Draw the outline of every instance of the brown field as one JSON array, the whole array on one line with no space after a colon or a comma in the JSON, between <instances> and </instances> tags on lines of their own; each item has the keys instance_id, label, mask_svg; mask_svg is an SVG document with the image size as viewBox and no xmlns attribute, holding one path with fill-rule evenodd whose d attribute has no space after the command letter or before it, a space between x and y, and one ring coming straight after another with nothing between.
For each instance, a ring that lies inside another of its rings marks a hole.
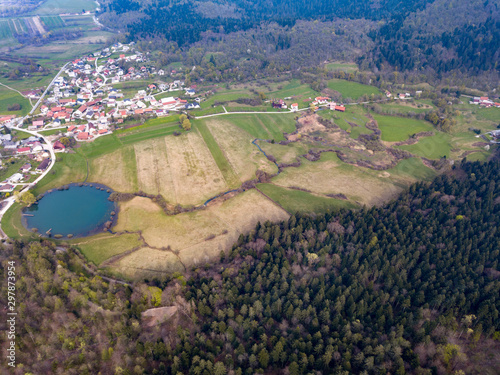
<instances>
[{"instance_id":1,"label":"brown field","mask_svg":"<svg viewBox=\"0 0 500 375\"><path fill-rule=\"evenodd\" d=\"M134 147L136 158L137 171L138 189L147 193L156 195L161 194L168 202L176 202L176 196L171 169L170 160L167 156L167 149L163 138L156 138L148 141L137 143Z\"/></svg>"},{"instance_id":2,"label":"brown field","mask_svg":"<svg viewBox=\"0 0 500 375\"><path fill-rule=\"evenodd\" d=\"M343 163L335 156L329 152L328 157L316 162L312 162L302 159L302 166L298 168L292 168L286 169L277 177L273 179L273 183L279 186L286 187L294 186L309 190L315 193L322 194L345 194L348 198L361 204L371 205L376 204L380 204L389 200L401 192L402 188L395 185L393 180L388 173L378 176L381 172L360 168Z\"/></svg>"},{"instance_id":3,"label":"brown field","mask_svg":"<svg viewBox=\"0 0 500 375\"><path fill-rule=\"evenodd\" d=\"M130 278L143 277L141 278L158 276L166 272L171 274L177 272L183 272L185 269L179 260L178 256L171 252L165 250L161 250L145 247L144 247L121 259L120 259L112 265L112 271Z\"/></svg>"},{"instance_id":4,"label":"brown field","mask_svg":"<svg viewBox=\"0 0 500 375\"><path fill-rule=\"evenodd\" d=\"M106 185L117 191L124 192L133 192L137 190L137 177L133 165L128 165L134 163L135 159L134 147L128 146L114 152L92 160L91 165L91 172L89 178L89 182L98 182Z\"/></svg>"},{"instance_id":5,"label":"brown field","mask_svg":"<svg viewBox=\"0 0 500 375\"><path fill-rule=\"evenodd\" d=\"M177 267L179 259L187 267L206 263L219 256L221 250L227 251L237 239L240 234L249 231L260 221L279 221L288 219L288 214L282 209L255 190L250 190L226 201L217 203L204 210L172 216L168 216L158 209L154 209L155 204L145 198L137 198L121 204L118 222L113 231L141 231L146 243L151 249L133 253L128 255L116 262L116 270L131 277L137 277L141 268L145 270L160 269L167 270L171 267ZM178 258L172 258L177 253ZM115 263L111 266L115 270Z\"/></svg>"},{"instance_id":6,"label":"brown field","mask_svg":"<svg viewBox=\"0 0 500 375\"><path fill-rule=\"evenodd\" d=\"M255 172L259 169L269 173L276 173L277 169L275 165L268 160L252 143L253 138L246 132L240 128L232 124L231 122L218 119L209 119L206 123L218 144L225 154L231 166L241 180L244 181L255 178Z\"/></svg>"},{"instance_id":7,"label":"brown field","mask_svg":"<svg viewBox=\"0 0 500 375\"><path fill-rule=\"evenodd\" d=\"M190 132L178 137L165 137L164 141L166 145L168 160L172 161L170 165L170 170L175 191L176 197L176 202L183 205L192 204L201 204L207 199L218 194L228 189L226 182L202 137L198 132Z\"/></svg>"}]
</instances>

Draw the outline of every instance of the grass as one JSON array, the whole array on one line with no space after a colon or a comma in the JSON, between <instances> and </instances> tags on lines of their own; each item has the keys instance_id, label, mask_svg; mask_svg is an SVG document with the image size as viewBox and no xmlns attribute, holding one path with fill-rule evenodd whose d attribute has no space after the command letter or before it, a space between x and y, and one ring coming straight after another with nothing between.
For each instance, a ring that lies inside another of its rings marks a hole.
<instances>
[{"instance_id":1,"label":"grass","mask_svg":"<svg viewBox=\"0 0 500 375\"><path fill-rule=\"evenodd\" d=\"M58 15L54 16L45 16L41 17L41 20L49 30L60 28L65 26L65 24L61 17Z\"/></svg>"},{"instance_id":2,"label":"grass","mask_svg":"<svg viewBox=\"0 0 500 375\"><path fill-rule=\"evenodd\" d=\"M304 191L289 189L271 184L258 184L257 188L263 193L281 206L287 211L292 214L297 212L308 213L322 213L341 208L354 208L356 205L348 201L324 197L314 195Z\"/></svg>"},{"instance_id":3,"label":"grass","mask_svg":"<svg viewBox=\"0 0 500 375\"><path fill-rule=\"evenodd\" d=\"M491 121L497 124L497 125L500 124L500 109L498 108L490 107L492 108L479 108L477 112L476 113L476 117L487 120Z\"/></svg>"},{"instance_id":4,"label":"grass","mask_svg":"<svg viewBox=\"0 0 500 375\"><path fill-rule=\"evenodd\" d=\"M431 124L421 120L389 116L377 115L373 115L374 119L376 120L381 131L381 139L385 141L394 142L407 140L412 135L421 132L434 130Z\"/></svg>"},{"instance_id":5,"label":"grass","mask_svg":"<svg viewBox=\"0 0 500 375\"><path fill-rule=\"evenodd\" d=\"M416 180L430 181L435 177L437 173L432 169L424 165L421 159L417 158L410 158L401 161L393 168L386 170L389 173L395 177L401 178L405 180L405 186L412 182Z\"/></svg>"},{"instance_id":6,"label":"grass","mask_svg":"<svg viewBox=\"0 0 500 375\"><path fill-rule=\"evenodd\" d=\"M173 125L168 127L153 127L145 131L140 132L131 134L128 134L124 136L120 136L119 140L122 144L126 145L147 140L165 136L172 135L176 131L181 131L177 125Z\"/></svg>"},{"instance_id":7,"label":"grass","mask_svg":"<svg viewBox=\"0 0 500 375\"><path fill-rule=\"evenodd\" d=\"M35 237L34 233L33 233L26 229L22 223L22 207L19 203L15 203L3 216L1 221L1 225L2 229L8 237L14 239L18 239L21 237Z\"/></svg>"},{"instance_id":8,"label":"grass","mask_svg":"<svg viewBox=\"0 0 500 375\"><path fill-rule=\"evenodd\" d=\"M31 106L29 100L16 92L8 89L0 85L0 114L12 114L20 116L24 116L31 110ZM16 111L9 111L8 108L14 104L21 104L21 109ZM10 86L10 84L4 80L1 82Z\"/></svg>"},{"instance_id":9,"label":"grass","mask_svg":"<svg viewBox=\"0 0 500 375\"><path fill-rule=\"evenodd\" d=\"M233 188L238 187L241 182L234 171L212 134L204 122L200 121L195 121L195 127L199 132L203 138L213 157L225 180L229 187Z\"/></svg>"},{"instance_id":10,"label":"grass","mask_svg":"<svg viewBox=\"0 0 500 375\"><path fill-rule=\"evenodd\" d=\"M448 157L450 156L451 144L450 146L451 136L444 133L439 132L433 136L429 137L420 138L416 144L410 145L399 146L399 148L406 150L416 155L430 159L436 159L440 158L444 156Z\"/></svg>"},{"instance_id":11,"label":"grass","mask_svg":"<svg viewBox=\"0 0 500 375\"><path fill-rule=\"evenodd\" d=\"M20 158L16 158L10 159L14 162L12 163L5 163L5 159L4 161L3 168L0 169L0 181L2 181L9 177L13 174L19 171L19 170L24 164L28 162L28 160L25 156Z\"/></svg>"},{"instance_id":12,"label":"grass","mask_svg":"<svg viewBox=\"0 0 500 375\"><path fill-rule=\"evenodd\" d=\"M419 102L414 103L417 107L401 104L403 103L392 102L394 103L384 103L379 105L384 113L391 114L406 114L411 112L416 113L423 113L431 111L434 107L428 108L418 107Z\"/></svg>"},{"instance_id":13,"label":"grass","mask_svg":"<svg viewBox=\"0 0 500 375\"><path fill-rule=\"evenodd\" d=\"M64 133L65 131L66 130L62 128L60 129L53 129L41 131L37 132L45 136L47 136L62 133L60 132Z\"/></svg>"},{"instance_id":14,"label":"grass","mask_svg":"<svg viewBox=\"0 0 500 375\"><path fill-rule=\"evenodd\" d=\"M337 71L339 70L347 72L353 72L358 70L358 68L357 64L353 63L333 62L325 65L326 69L330 71Z\"/></svg>"},{"instance_id":15,"label":"grass","mask_svg":"<svg viewBox=\"0 0 500 375\"><path fill-rule=\"evenodd\" d=\"M43 2L41 6L37 8L32 12L35 15L56 14L67 13L80 13L84 10L93 12L96 8L96 2L89 0L71 0L73 1L65 0L66 1L58 0L48 0Z\"/></svg>"},{"instance_id":16,"label":"grass","mask_svg":"<svg viewBox=\"0 0 500 375\"><path fill-rule=\"evenodd\" d=\"M80 153L85 157L90 159L95 158L114 151L121 147L122 143L118 139L116 135L112 134L110 135L102 136L92 142L88 143L82 144L78 151Z\"/></svg>"},{"instance_id":17,"label":"grass","mask_svg":"<svg viewBox=\"0 0 500 375\"><path fill-rule=\"evenodd\" d=\"M224 121L229 121L244 130L254 138L263 139L273 139L276 141L284 140L283 132L293 132L295 128L294 114L269 114L271 115L263 114L239 114L237 115L230 115L224 116Z\"/></svg>"},{"instance_id":18,"label":"grass","mask_svg":"<svg viewBox=\"0 0 500 375\"><path fill-rule=\"evenodd\" d=\"M46 191L69 183L78 182L83 182L87 175L87 163L84 157L78 153L70 154L58 153L56 156L56 162L54 166L44 179L38 183L33 192L36 195L40 194Z\"/></svg>"},{"instance_id":19,"label":"grass","mask_svg":"<svg viewBox=\"0 0 500 375\"><path fill-rule=\"evenodd\" d=\"M142 245L143 243L138 234L134 233L117 235L111 235L107 233L84 239L77 239L81 242L73 242L73 244L77 246L87 259L98 266L108 259L114 256L133 249Z\"/></svg>"},{"instance_id":20,"label":"grass","mask_svg":"<svg viewBox=\"0 0 500 375\"><path fill-rule=\"evenodd\" d=\"M158 127L162 127L168 124L169 126L179 121L179 115L174 115L166 117L161 117L149 119L143 124L135 127L127 128L123 128L118 130L113 133L119 135L129 133L141 132L145 129L148 129L154 127L156 130Z\"/></svg>"},{"instance_id":21,"label":"grass","mask_svg":"<svg viewBox=\"0 0 500 375\"><path fill-rule=\"evenodd\" d=\"M376 87L370 86L355 82L337 79L333 79L328 82L328 88L340 92L344 98L358 99L360 97L365 94L367 95L374 94L379 94L380 92Z\"/></svg>"}]
</instances>

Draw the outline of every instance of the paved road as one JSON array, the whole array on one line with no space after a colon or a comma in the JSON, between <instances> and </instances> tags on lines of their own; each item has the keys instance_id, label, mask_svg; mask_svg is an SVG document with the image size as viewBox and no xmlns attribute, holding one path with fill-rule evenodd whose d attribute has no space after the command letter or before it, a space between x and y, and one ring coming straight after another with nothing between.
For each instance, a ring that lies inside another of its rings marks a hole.
<instances>
[{"instance_id":1,"label":"paved road","mask_svg":"<svg viewBox=\"0 0 500 375\"><path fill-rule=\"evenodd\" d=\"M12 129L22 131L41 138L45 141L47 150L50 152L51 158L51 162L49 166L36 180L31 183L25 185L21 192L26 192L32 187L36 186L36 184L40 181L48 174L55 164L56 158L55 153L51 144L44 136L35 131L29 131L29 130L17 127L12 127ZM7 198L3 201L5 204L0 211L0 223L5 213L15 202L15 198L16 197L12 196ZM7 237L0 227L0 238L6 239Z\"/></svg>"},{"instance_id":2,"label":"paved road","mask_svg":"<svg viewBox=\"0 0 500 375\"><path fill-rule=\"evenodd\" d=\"M59 71L47 87L35 105L29 113L29 115L32 115L33 113L42 102L45 96L48 92L54 83L55 81L69 64L71 63L69 62L67 62Z\"/></svg>"}]
</instances>

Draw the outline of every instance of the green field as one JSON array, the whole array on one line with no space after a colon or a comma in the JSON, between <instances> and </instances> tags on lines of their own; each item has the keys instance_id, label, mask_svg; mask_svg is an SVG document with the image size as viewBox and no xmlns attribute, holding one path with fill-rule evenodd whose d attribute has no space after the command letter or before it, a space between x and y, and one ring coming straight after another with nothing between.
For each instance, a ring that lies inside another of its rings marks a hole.
<instances>
[{"instance_id":1,"label":"green field","mask_svg":"<svg viewBox=\"0 0 500 375\"><path fill-rule=\"evenodd\" d=\"M290 133L295 131L295 125L294 114L240 114L238 115L229 115L222 117L226 120L230 121L248 133L253 137L260 139L273 139L277 142L284 139L283 133L285 132Z\"/></svg>"},{"instance_id":2,"label":"green field","mask_svg":"<svg viewBox=\"0 0 500 375\"><path fill-rule=\"evenodd\" d=\"M69 242L78 247L88 260L98 266L103 262L111 257L133 249L142 245L143 243L140 239L139 235L135 233L130 234L114 235L107 234L101 234L94 236L89 239L77 239L69 241Z\"/></svg>"},{"instance_id":3,"label":"green field","mask_svg":"<svg viewBox=\"0 0 500 375\"><path fill-rule=\"evenodd\" d=\"M10 115L14 114L19 116L23 116L27 114L32 108L28 99L22 96L18 93L14 91L8 89L0 85L0 114ZM21 109L17 111L9 111L8 108L15 104L21 104ZM9 84L9 83L2 79L2 83Z\"/></svg>"},{"instance_id":4,"label":"green field","mask_svg":"<svg viewBox=\"0 0 500 375\"><path fill-rule=\"evenodd\" d=\"M399 146L399 148L406 150L416 155L430 159L436 159L440 158L444 156L448 157L450 156L451 144L450 146L451 137L447 134L439 132L433 136L420 138L416 144L410 145Z\"/></svg>"},{"instance_id":5,"label":"green field","mask_svg":"<svg viewBox=\"0 0 500 375\"><path fill-rule=\"evenodd\" d=\"M5 39L13 37L9 19L8 20L0 20L0 39Z\"/></svg>"},{"instance_id":6,"label":"green field","mask_svg":"<svg viewBox=\"0 0 500 375\"><path fill-rule=\"evenodd\" d=\"M421 120L398 117L378 115L372 115L378 124L378 126L382 133L380 138L385 141L394 142L407 140L412 135L421 132L434 130L431 124Z\"/></svg>"},{"instance_id":7,"label":"green field","mask_svg":"<svg viewBox=\"0 0 500 375\"><path fill-rule=\"evenodd\" d=\"M94 1L88 0L46 0L42 5L35 9L32 13L35 15L56 14L67 13L81 13L83 10L92 12L95 11L97 5Z\"/></svg>"},{"instance_id":8,"label":"green field","mask_svg":"<svg viewBox=\"0 0 500 375\"><path fill-rule=\"evenodd\" d=\"M54 16L45 16L41 17L42 21L49 30L60 28L65 26L65 24L62 18L58 15Z\"/></svg>"},{"instance_id":9,"label":"green field","mask_svg":"<svg viewBox=\"0 0 500 375\"><path fill-rule=\"evenodd\" d=\"M381 94L377 87L365 85L360 83L350 81L337 79L333 79L328 82L328 88L340 92L344 98L358 99L360 97L365 94L367 95L374 94Z\"/></svg>"},{"instance_id":10,"label":"green field","mask_svg":"<svg viewBox=\"0 0 500 375\"><path fill-rule=\"evenodd\" d=\"M322 213L342 208L355 208L354 204L348 201L324 197L318 196L304 191L289 189L271 184L258 184L257 188L263 193L281 206L287 211L292 214L297 212L306 213Z\"/></svg>"},{"instance_id":11,"label":"green field","mask_svg":"<svg viewBox=\"0 0 500 375\"><path fill-rule=\"evenodd\" d=\"M416 113L425 113L433 110L434 106L428 107L428 105L425 106L424 107L420 101L415 103L415 106L405 105L396 102L384 103L379 105L383 113L392 114L406 114L411 112ZM420 103L420 108L419 106Z\"/></svg>"},{"instance_id":12,"label":"green field","mask_svg":"<svg viewBox=\"0 0 500 375\"><path fill-rule=\"evenodd\" d=\"M22 223L22 207L19 203L15 203L3 216L1 221L1 225L2 229L8 237L13 239L17 239L21 237L26 238L33 238L35 235L24 227Z\"/></svg>"},{"instance_id":13,"label":"green field","mask_svg":"<svg viewBox=\"0 0 500 375\"><path fill-rule=\"evenodd\" d=\"M358 70L358 68L357 64L353 63L331 62L333 63L328 63L324 66L330 71L344 71L350 73Z\"/></svg>"}]
</instances>

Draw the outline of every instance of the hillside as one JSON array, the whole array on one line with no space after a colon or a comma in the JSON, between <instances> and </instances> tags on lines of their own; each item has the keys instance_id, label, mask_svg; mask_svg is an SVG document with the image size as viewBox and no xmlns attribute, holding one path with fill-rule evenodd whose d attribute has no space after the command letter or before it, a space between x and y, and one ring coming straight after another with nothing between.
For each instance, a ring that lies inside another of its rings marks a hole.
<instances>
[{"instance_id":1,"label":"hillside","mask_svg":"<svg viewBox=\"0 0 500 375\"><path fill-rule=\"evenodd\" d=\"M24 365L20 373L53 374L117 373L130 374L194 373L207 374L279 373L302 374L327 370L337 373L377 373L494 374L499 367L500 325L498 242L500 163L466 163L431 183L418 183L398 199L383 207L355 211L347 210L310 217L295 215L285 222L260 224L246 236L241 236L229 254L213 265L189 270L184 276L164 277L128 286L102 279L71 250L60 251L49 241L2 245L0 275L6 281L8 266L15 265L18 319L24 322L17 325L17 362ZM1 301L7 307L7 283L2 283ZM1 339L2 350L7 348L5 334Z\"/></svg>"},{"instance_id":2,"label":"hillside","mask_svg":"<svg viewBox=\"0 0 500 375\"><path fill-rule=\"evenodd\" d=\"M340 48L345 54L344 58L357 59L359 63L376 71L387 72L395 69L421 75L426 75L428 80L440 80L449 75L468 77L482 77L475 85L495 88L498 84L500 40L499 7L498 1L473 1L457 0L453 2L418 0L402 2L389 0L381 1L329 1L323 0L313 3L301 0L287 1L198 1L192 6L179 1L163 1L148 3L131 0L108 0L103 3L100 19L106 26L128 32L129 39L138 40L165 39L186 50L196 42L203 41L201 48L208 52L210 42L216 39L236 50L246 45L245 50L251 50L261 31L274 38L270 40L271 48L266 50L266 58L273 54L273 49L279 50L293 66L303 56L313 56L309 61L300 61L299 66L314 66L318 64L317 51L327 52L321 58L332 58ZM328 46L317 47L325 37L326 32L318 32L308 36L308 43L292 41L299 21L311 21L325 25L347 23L344 27L338 26L327 34L344 37ZM362 31L363 36L353 34L353 29ZM364 36L372 39L360 44ZM357 21L363 24L361 28L352 23Z\"/></svg>"}]
</instances>

